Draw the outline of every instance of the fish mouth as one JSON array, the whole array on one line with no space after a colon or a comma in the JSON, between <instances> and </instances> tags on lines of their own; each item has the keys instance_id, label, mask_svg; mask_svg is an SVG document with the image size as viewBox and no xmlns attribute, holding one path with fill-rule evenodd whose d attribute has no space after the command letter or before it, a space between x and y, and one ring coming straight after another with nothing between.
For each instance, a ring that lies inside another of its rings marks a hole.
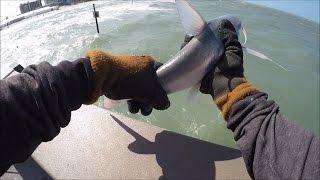
<instances>
[{"instance_id":1,"label":"fish mouth","mask_svg":"<svg viewBox=\"0 0 320 180\"><path fill-rule=\"evenodd\" d=\"M243 45L245 45L247 41L247 33L244 27L241 27L241 32L243 33L244 37L244 41Z\"/></svg>"}]
</instances>

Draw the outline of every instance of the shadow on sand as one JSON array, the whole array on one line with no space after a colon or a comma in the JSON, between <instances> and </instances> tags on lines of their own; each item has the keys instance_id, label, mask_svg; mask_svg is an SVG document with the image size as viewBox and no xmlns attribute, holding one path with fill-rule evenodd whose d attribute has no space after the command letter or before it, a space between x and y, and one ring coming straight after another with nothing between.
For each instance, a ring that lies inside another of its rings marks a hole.
<instances>
[{"instance_id":1,"label":"shadow on sand","mask_svg":"<svg viewBox=\"0 0 320 180\"><path fill-rule=\"evenodd\" d=\"M25 162L21 163L15 164L9 168L6 172L0 179L15 179L34 180L49 180L53 179L50 175L46 173L44 169L42 169L40 165L38 165L30 156Z\"/></svg>"},{"instance_id":2,"label":"shadow on sand","mask_svg":"<svg viewBox=\"0 0 320 180\"><path fill-rule=\"evenodd\" d=\"M215 161L222 161L237 158L241 156L241 152L238 150L215 144L203 141L168 131L163 131L157 134L155 138L155 142L152 142L143 137L132 129L126 125L117 118L112 115L110 116L124 129L135 138L135 141L128 145L128 149L134 153L143 154L155 154L156 156L157 162L162 169L163 175L158 179L215 179Z\"/></svg>"}]
</instances>

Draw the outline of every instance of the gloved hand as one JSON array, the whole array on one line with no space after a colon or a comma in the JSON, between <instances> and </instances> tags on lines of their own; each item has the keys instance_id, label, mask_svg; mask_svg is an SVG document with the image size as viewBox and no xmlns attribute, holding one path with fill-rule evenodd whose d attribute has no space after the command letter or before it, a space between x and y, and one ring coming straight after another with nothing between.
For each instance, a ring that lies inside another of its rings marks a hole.
<instances>
[{"instance_id":1,"label":"gloved hand","mask_svg":"<svg viewBox=\"0 0 320 180\"><path fill-rule=\"evenodd\" d=\"M92 69L95 75L95 80L93 92L86 104L92 104L102 95L114 100L129 99L128 106L131 113L136 113L140 110L143 115L151 114L152 108L163 110L169 107L170 105L167 95L159 83L156 74L156 69L162 65L154 61L152 57L148 56L140 56L118 55L119 56L110 55L101 51L92 50L87 53L86 58L90 61Z\"/></svg>"},{"instance_id":2,"label":"gloved hand","mask_svg":"<svg viewBox=\"0 0 320 180\"><path fill-rule=\"evenodd\" d=\"M128 108L130 112L135 114L139 112L140 109L141 114L145 116L150 115L153 109L153 108L151 104L146 102L142 102L137 100L128 100L127 102ZM154 67L154 73L156 73L156 71L161 65L162 67L162 63L158 62L155 62ZM168 102L167 107L163 108L165 109L169 107L170 105L169 99ZM157 110L161 110L163 109L159 109Z\"/></svg>"},{"instance_id":3,"label":"gloved hand","mask_svg":"<svg viewBox=\"0 0 320 180\"><path fill-rule=\"evenodd\" d=\"M208 23L209 27L213 30L215 34L222 42L224 44L225 52L217 64L203 79L201 84L200 91L205 94L210 94L221 111L223 115L226 120L228 119L228 114L233 104L246 96L251 94L257 91L257 88L253 86L248 83L244 76L243 61L243 53L241 44L238 40L237 34L231 22L227 20L219 20L217 27L216 24L218 22L212 23ZM183 46L193 38L186 35L185 42L181 45Z\"/></svg>"}]
</instances>

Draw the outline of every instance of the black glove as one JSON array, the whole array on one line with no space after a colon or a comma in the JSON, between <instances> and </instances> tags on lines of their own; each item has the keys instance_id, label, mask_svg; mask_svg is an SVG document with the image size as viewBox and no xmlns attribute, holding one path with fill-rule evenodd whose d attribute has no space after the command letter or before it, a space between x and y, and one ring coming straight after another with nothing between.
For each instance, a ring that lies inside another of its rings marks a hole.
<instances>
[{"instance_id":1,"label":"black glove","mask_svg":"<svg viewBox=\"0 0 320 180\"><path fill-rule=\"evenodd\" d=\"M128 100L127 102L128 108L130 112L135 114L139 112L139 109L142 115L146 116L152 113L153 107L150 103L138 101L139 100ZM162 63L158 62L155 62L153 72L154 70L154 75L156 76L156 70L161 66L162 66ZM156 106L156 109L161 110L168 108L170 105L170 103L168 99L167 102L167 106L162 107L158 108Z\"/></svg>"},{"instance_id":2,"label":"black glove","mask_svg":"<svg viewBox=\"0 0 320 180\"><path fill-rule=\"evenodd\" d=\"M216 65L203 79L201 84L200 91L205 94L211 94L214 100L227 93L232 91L236 86L244 82L243 67L243 55L241 43L238 40L236 31L231 23L227 20L220 20L217 27L217 22L211 23L209 21L208 25L213 31L217 37L221 40L224 45L224 53L219 61ZM181 46L181 49L194 37L186 35L184 41Z\"/></svg>"},{"instance_id":3,"label":"black glove","mask_svg":"<svg viewBox=\"0 0 320 180\"><path fill-rule=\"evenodd\" d=\"M201 85L200 90L203 93L212 95L213 99L215 100L220 97L230 92L241 83L245 82L243 64L243 55L242 46L238 39L236 31L230 21L226 20L221 20L218 25L217 29L213 29L216 26L210 26L214 31L217 37L221 40L224 45L224 49L225 53L222 56L220 60L210 73L208 73L204 78ZM211 23L209 21L209 28Z\"/></svg>"},{"instance_id":4,"label":"black glove","mask_svg":"<svg viewBox=\"0 0 320 180\"><path fill-rule=\"evenodd\" d=\"M217 38L221 40L224 45L224 53L219 61L216 65L203 79L201 84L200 91L205 94L210 94L226 118L226 116L232 105L237 101L245 96L250 94L256 91L256 88L248 84L244 76L243 61L243 53L241 44L238 40L237 34L235 29L230 21L223 19L221 20L214 20L208 23L208 25L215 34ZM185 41L189 41L193 38L187 37L186 36L184 44L188 43ZM238 87L240 87L232 93L231 92Z\"/></svg>"},{"instance_id":5,"label":"black glove","mask_svg":"<svg viewBox=\"0 0 320 180\"><path fill-rule=\"evenodd\" d=\"M170 103L166 93L158 81L156 74L156 69L162 65L153 60L153 57L147 56L112 55L99 51L89 51L85 57L90 61L91 67L95 75L95 79L93 91L89 98L87 104L91 104L97 100L99 96L104 95L110 99L116 100L127 99L131 99L128 103L130 112L136 113L140 108L143 115L147 115L151 113L152 108L163 110L169 107Z\"/></svg>"}]
</instances>

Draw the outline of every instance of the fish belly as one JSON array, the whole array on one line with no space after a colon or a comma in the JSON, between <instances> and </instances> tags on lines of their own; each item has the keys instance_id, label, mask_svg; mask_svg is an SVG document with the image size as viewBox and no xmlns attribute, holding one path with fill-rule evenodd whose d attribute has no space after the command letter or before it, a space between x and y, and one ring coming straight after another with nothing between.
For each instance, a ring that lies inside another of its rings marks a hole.
<instances>
[{"instance_id":1,"label":"fish belly","mask_svg":"<svg viewBox=\"0 0 320 180\"><path fill-rule=\"evenodd\" d=\"M223 50L217 41L207 39L204 41L198 38L194 38L181 50L169 61L162 66L157 70L157 75L160 83L164 89L168 94L183 90L191 87L195 85L200 82L213 65L215 61L217 61L220 56L220 51ZM204 38L210 38L209 36Z\"/></svg>"}]
</instances>

